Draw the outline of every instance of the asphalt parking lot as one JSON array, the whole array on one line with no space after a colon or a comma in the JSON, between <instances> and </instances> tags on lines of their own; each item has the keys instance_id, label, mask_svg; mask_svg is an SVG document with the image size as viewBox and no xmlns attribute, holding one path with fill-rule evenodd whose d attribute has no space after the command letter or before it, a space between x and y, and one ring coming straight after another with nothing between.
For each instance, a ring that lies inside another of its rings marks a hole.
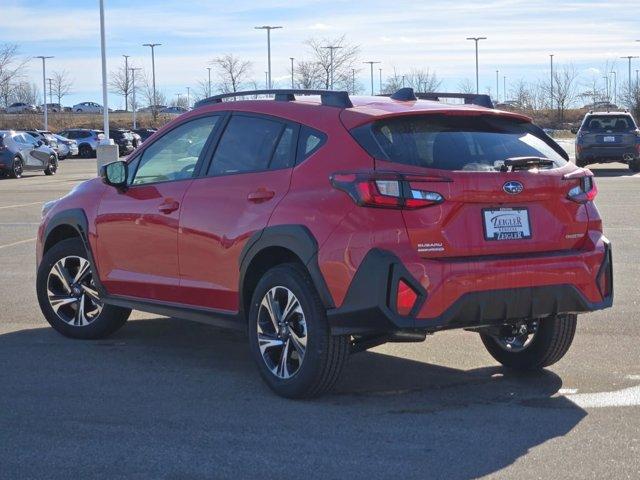
<instances>
[{"instance_id":1,"label":"asphalt parking lot","mask_svg":"<svg viewBox=\"0 0 640 480\"><path fill-rule=\"evenodd\" d=\"M293 478L440 478L587 478L638 479L640 470L640 174L632 175L624 165L594 166L599 192L597 203L614 248L615 308L581 316L573 347L562 361L543 373L519 378L507 374L485 351L476 333L443 332L420 344L389 344L352 357L335 392L315 401L289 401L273 396L259 378L242 335L190 322L136 313L126 327L105 341L68 340L51 330L41 315L36 302L34 240L43 202L64 195L73 185L95 174L95 161L74 159L62 162L55 177L29 172L20 180L0 179L0 354L0 478Z\"/></svg>"}]
</instances>

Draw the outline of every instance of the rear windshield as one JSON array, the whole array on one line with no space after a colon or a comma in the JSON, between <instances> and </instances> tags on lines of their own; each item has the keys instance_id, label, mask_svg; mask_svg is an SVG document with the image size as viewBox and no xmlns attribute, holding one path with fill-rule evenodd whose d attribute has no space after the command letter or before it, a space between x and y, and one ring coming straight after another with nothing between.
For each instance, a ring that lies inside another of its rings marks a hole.
<instances>
[{"instance_id":1,"label":"rear windshield","mask_svg":"<svg viewBox=\"0 0 640 480\"><path fill-rule=\"evenodd\" d=\"M433 115L424 116L407 116L384 120L353 130L354 137L373 157L408 165L446 170L489 171L498 171L506 159L516 157L540 157L552 160L557 167L567 163L550 138L543 138L539 128L527 123L521 123L506 119L487 116L460 117Z\"/></svg>"},{"instance_id":2,"label":"rear windshield","mask_svg":"<svg viewBox=\"0 0 640 480\"><path fill-rule=\"evenodd\" d=\"M632 118L628 115L591 115L584 121L583 129L594 131L621 131L632 130L636 128Z\"/></svg>"}]
</instances>

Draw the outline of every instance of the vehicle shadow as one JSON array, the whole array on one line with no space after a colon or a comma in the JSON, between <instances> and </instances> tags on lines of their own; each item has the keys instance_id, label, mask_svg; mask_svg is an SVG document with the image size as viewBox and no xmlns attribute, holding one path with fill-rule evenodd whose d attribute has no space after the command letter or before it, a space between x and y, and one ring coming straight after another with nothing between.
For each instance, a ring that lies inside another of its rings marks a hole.
<instances>
[{"instance_id":1,"label":"vehicle shadow","mask_svg":"<svg viewBox=\"0 0 640 480\"><path fill-rule=\"evenodd\" d=\"M563 381L549 371L525 378L513 376L496 367L461 370L370 352L353 355L335 392L314 401L291 401L274 396L259 379L243 335L176 319L134 320L110 339L102 341L80 341L63 338L48 327L0 334L0 444L0 478L46 477L51 478L87 477L196 478L265 478L301 476L308 478L429 478L468 479L500 471L540 444L570 432L587 413L563 397L556 396Z\"/></svg>"},{"instance_id":2,"label":"vehicle shadow","mask_svg":"<svg viewBox=\"0 0 640 480\"><path fill-rule=\"evenodd\" d=\"M614 166L610 166L602 168L593 168L589 167L596 177L624 177L638 175L638 172L634 172L627 166L623 164L617 164Z\"/></svg>"}]
</instances>

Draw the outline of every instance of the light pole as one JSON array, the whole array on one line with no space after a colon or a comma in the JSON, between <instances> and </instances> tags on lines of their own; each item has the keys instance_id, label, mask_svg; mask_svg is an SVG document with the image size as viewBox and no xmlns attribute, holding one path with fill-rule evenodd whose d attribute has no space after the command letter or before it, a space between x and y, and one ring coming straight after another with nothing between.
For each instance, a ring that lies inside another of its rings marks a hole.
<instances>
[{"instance_id":1,"label":"light pole","mask_svg":"<svg viewBox=\"0 0 640 480\"><path fill-rule=\"evenodd\" d=\"M51 103L53 103L52 88L52 83L53 79L51 78L47 78L47 80L49 84L49 98ZM45 102L46 104L46 100L45 98Z\"/></svg>"},{"instance_id":2,"label":"light pole","mask_svg":"<svg viewBox=\"0 0 640 480\"><path fill-rule=\"evenodd\" d=\"M163 44L157 43L146 43L141 46L147 46L151 48L152 64L152 78L153 100L153 104L152 110L155 119L157 104L156 84L155 77L155 50L154 50L156 46L160 46Z\"/></svg>"},{"instance_id":3,"label":"light pole","mask_svg":"<svg viewBox=\"0 0 640 480\"><path fill-rule=\"evenodd\" d=\"M610 102L610 98L609 83L609 76L603 76L603 77L605 80L606 90L605 88L606 94L606 101L609 102Z\"/></svg>"},{"instance_id":4,"label":"light pole","mask_svg":"<svg viewBox=\"0 0 640 480\"><path fill-rule=\"evenodd\" d=\"M136 115L137 106L136 101L136 92L135 83L136 71L142 69L140 68L131 68L129 69L132 73L132 99L133 121L133 128L135 129L137 128Z\"/></svg>"},{"instance_id":5,"label":"light pole","mask_svg":"<svg viewBox=\"0 0 640 480\"><path fill-rule=\"evenodd\" d=\"M475 56L476 78L476 93L479 94L479 71L478 50L478 45L479 41L487 39L487 37L468 37L465 39L469 40L473 40L475 43Z\"/></svg>"},{"instance_id":6,"label":"light pole","mask_svg":"<svg viewBox=\"0 0 640 480\"><path fill-rule=\"evenodd\" d=\"M374 64L379 64L382 62L378 61L367 61L362 63L368 64L370 65L371 77L371 94L373 97L374 93Z\"/></svg>"},{"instance_id":7,"label":"light pole","mask_svg":"<svg viewBox=\"0 0 640 480\"><path fill-rule=\"evenodd\" d=\"M614 77L613 99L613 104L617 103L617 72L613 71L611 71L611 73Z\"/></svg>"},{"instance_id":8,"label":"light pole","mask_svg":"<svg viewBox=\"0 0 640 480\"><path fill-rule=\"evenodd\" d=\"M43 88L43 95L44 103L43 107L44 115L44 130L48 130L48 117L46 97L46 67L45 63L46 59L55 58L52 56L38 56L35 58L39 58L42 60Z\"/></svg>"},{"instance_id":9,"label":"light pole","mask_svg":"<svg viewBox=\"0 0 640 480\"><path fill-rule=\"evenodd\" d=\"M294 83L294 57L290 57L291 65L291 88L293 89L295 88Z\"/></svg>"},{"instance_id":10,"label":"light pole","mask_svg":"<svg viewBox=\"0 0 640 480\"><path fill-rule=\"evenodd\" d=\"M550 54L550 105L550 109L553 110L553 83L554 79L553 74L553 60L554 54Z\"/></svg>"},{"instance_id":11,"label":"light pole","mask_svg":"<svg viewBox=\"0 0 640 480\"><path fill-rule=\"evenodd\" d=\"M330 51L330 82L329 87L332 91L334 87L334 50L342 48L341 46L324 46L326 47L321 47L327 49Z\"/></svg>"},{"instance_id":12,"label":"light pole","mask_svg":"<svg viewBox=\"0 0 640 480\"><path fill-rule=\"evenodd\" d=\"M190 107L190 87L188 86L186 87L187 93L187 109L191 108Z\"/></svg>"},{"instance_id":13,"label":"light pole","mask_svg":"<svg viewBox=\"0 0 640 480\"><path fill-rule=\"evenodd\" d=\"M267 43L268 65L267 89L271 89L272 85L271 78L272 80L271 69L271 55L270 38L270 34L271 30L284 28L281 26L270 26L264 25L266 26L257 26L253 28L260 30L267 30Z\"/></svg>"},{"instance_id":14,"label":"light pole","mask_svg":"<svg viewBox=\"0 0 640 480\"><path fill-rule=\"evenodd\" d=\"M382 68L379 68L379 93L382 94Z\"/></svg>"},{"instance_id":15,"label":"light pole","mask_svg":"<svg viewBox=\"0 0 640 480\"><path fill-rule=\"evenodd\" d=\"M352 92L355 96L355 82L356 70L354 69L352 69Z\"/></svg>"},{"instance_id":16,"label":"light pole","mask_svg":"<svg viewBox=\"0 0 640 480\"><path fill-rule=\"evenodd\" d=\"M629 94L631 94L632 87L631 80L631 73L632 69L631 68L631 60L636 58L640 58L637 56L625 56L619 58L623 59L627 59L628 61L628 86Z\"/></svg>"},{"instance_id":17,"label":"light pole","mask_svg":"<svg viewBox=\"0 0 640 480\"><path fill-rule=\"evenodd\" d=\"M405 77L407 76L403 75L402 76L402 86L404 89L405 85Z\"/></svg>"},{"instance_id":18,"label":"light pole","mask_svg":"<svg viewBox=\"0 0 640 480\"><path fill-rule=\"evenodd\" d=\"M207 96L210 97L211 95L211 67L206 67L206 68L208 71L208 92Z\"/></svg>"},{"instance_id":19,"label":"light pole","mask_svg":"<svg viewBox=\"0 0 640 480\"><path fill-rule=\"evenodd\" d=\"M129 84L128 71L129 73L128 65L128 61L129 55L122 55L125 59L125 87L124 91L125 101L125 112L128 111L128 102Z\"/></svg>"},{"instance_id":20,"label":"light pole","mask_svg":"<svg viewBox=\"0 0 640 480\"><path fill-rule=\"evenodd\" d=\"M269 82L268 71L265 71L265 89L269 90Z\"/></svg>"},{"instance_id":21,"label":"light pole","mask_svg":"<svg viewBox=\"0 0 640 480\"><path fill-rule=\"evenodd\" d=\"M503 99L506 103L507 99L506 80L506 75L504 76L503 77Z\"/></svg>"},{"instance_id":22,"label":"light pole","mask_svg":"<svg viewBox=\"0 0 640 480\"><path fill-rule=\"evenodd\" d=\"M499 70L497 70L495 71L496 75L496 101L499 102Z\"/></svg>"}]
</instances>

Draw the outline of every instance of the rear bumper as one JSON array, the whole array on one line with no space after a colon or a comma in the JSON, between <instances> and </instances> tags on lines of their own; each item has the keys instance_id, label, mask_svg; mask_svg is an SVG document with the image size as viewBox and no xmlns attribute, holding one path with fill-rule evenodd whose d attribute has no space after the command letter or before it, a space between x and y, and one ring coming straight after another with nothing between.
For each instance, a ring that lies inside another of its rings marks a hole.
<instances>
[{"instance_id":1,"label":"rear bumper","mask_svg":"<svg viewBox=\"0 0 640 480\"><path fill-rule=\"evenodd\" d=\"M421 331L432 332L448 329L477 327L510 323L523 319L542 318L559 314L589 312L610 307L613 301L611 250L608 240L602 236L594 251L538 257L534 263L525 258L521 264L516 260L491 261L484 276L502 276L502 288L482 289L487 285L480 280L472 284L467 281L465 287L460 288L460 280L449 276L443 285L424 285L424 280L410 273L400 258L389 252L375 249L368 253L356 273L343 303L339 308L327 311L332 334L375 335L401 331ZM401 316L395 311L397 285L399 278L411 285L418 297L409 316ZM609 287L607 292L601 292L599 280L607 274ZM555 268L562 268L562 276L548 275ZM517 273L524 270L529 280L527 285ZM478 261L466 267L478 272ZM461 271L457 261L455 268L444 267L449 271ZM583 256L582 264L575 258ZM443 310L438 307L448 301ZM597 257L597 263L593 263L593 256ZM584 283L586 276L589 289Z\"/></svg>"},{"instance_id":2,"label":"rear bumper","mask_svg":"<svg viewBox=\"0 0 640 480\"><path fill-rule=\"evenodd\" d=\"M587 147L583 147L577 157L577 159L581 161L602 162L626 162L629 160L625 160L625 156L631 156L631 158L638 158L638 153L636 145L625 145L627 146L605 147L601 146Z\"/></svg>"}]
</instances>

